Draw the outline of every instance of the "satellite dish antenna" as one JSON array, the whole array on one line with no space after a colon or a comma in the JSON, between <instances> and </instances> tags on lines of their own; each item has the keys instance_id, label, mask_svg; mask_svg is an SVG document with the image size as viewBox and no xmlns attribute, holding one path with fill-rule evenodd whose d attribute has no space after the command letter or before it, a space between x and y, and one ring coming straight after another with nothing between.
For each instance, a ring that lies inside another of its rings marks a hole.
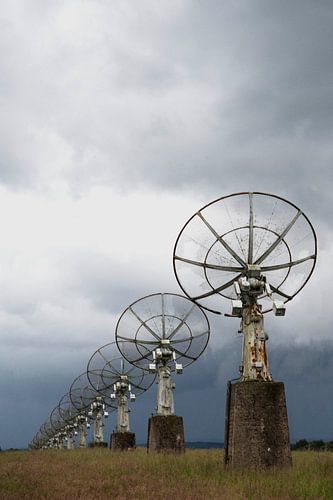
<instances>
[{"instance_id":1,"label":"satellite dish antenna","mask_svg":"<svg viewBox=\"0 0 333 500\"><path fill-rule=\"evenodd\" d=\"M47 448L48 446L48 440L49 442L48 436L44 433L42 429L40 429L36 434L33 439L29 446L29 447L34 449Z\"/></svg>"},{"instance_id":2,"label":"satellite dish antenna","mask_svg":"<svg viewBox=\"0 0 333 500\"><path fill-rule=\"evenodd\" d=\"M104 424L104 419L108 417L109 412L115 411L116 408L111 398L98 392L90 383L85 371L74 380L70 388L69 392L73 405L80 411L81 423L79 438L80 447L85 447L85 440L84 435L86 432L87 425L90 426L90 423L86 420L84 420L84 416L86 416L93 421L93 440L90 446L95 447L107 447L107 444L104 440L104 434L103 430ZM95 374L97 387L102 387L101 372L102 371L96 370Z\"/></svg>"},{"instance_id":3,"label":"satellite dish antenna","mask_svg":"<svg viewBox=\"0 0 333 500\"><path fill-rule=\"evenodd\" d=\"M231 313L225 316L241 317L240 331L243 335L243 348L242 363L240 367L241 381L273 381L268 366L263 314L273 310L276 316L284 316L286 303L293 299L306 284L314 269L317 253L317 242L315 232L308 218L297 206L278 196L259 192L242 192L220 198L206 205L190 218L181 231L177 239L174 250L174 269L178 283L186 295L201 306L215 313L220 313L225 310L226 298L231 304Z\"/></svg>"},{"instance_id":4,"label":"satellite dish antenna","mask_svg":"<svg viewBox=\"0 0 333 500\"><path fill-rule=\"evenodd\" d=\"M267 381L271 379L266 360L263 314L273 310L276 316L284 316L286 304L305 286L313 271L316 260L317 250L316 236L312 225L304 213L295 205L280 197L265 193L249 192L235 194L221 198L205 206L189 219L178 236L174 250L174 268L177 280L185 294L201 306L215 313L220 313L224 310L226 298L232 303L231 316L242 317L241 330L244 336L241 374L243 379L263 378ZM255 316L255 330L252 320Z\"/></svg>"},{"instance_id":5,"label":"satellite dish antenna","mask_svg":"<svg viewBox=\"0 0 333 500\"><path fill-rule=\"evenodd\" d=\"M174 402L173 393L174 385L171 379L171 372L182 373L183 368L196 361L205 349L209 339L210 330L207 317L200 307L183 296L169 293L157 293L142 298L131 304L123 313L119 319L116 328L116 342L121 353L126 360L133 365L153 373L157 373L157 382L158 386L156 414L159 417L168 417L174 415ZM161 448L170 446L161 446Z\"/></svg>"},{"instance_id":6,"label":"satellite dish antenna","mask_svg":"<svg viewBox=\"0 0 333 500\"><path fill-rule=\"evenodd\" d=\"M41 427L39 432L43 439L43 445L47 448L51 447L50 448L55 446L54 436L54 432L52 427L49 421L46 421Z\"/></svg>"},{"instance_id":7,"label":"satellite dish antenna","mask_svg":"<svg viewBox=\"0 0 333 500\"><path fill-rule=\"evenodd\" d=\"M74 435L77 424L76 425L76 420L77 412L71 401L70 397L67 392L60 400L58 406L59 410L59 414L65 424L64 429L66 435L65 438L67 445L67 449L74 449Z\"/></svg>"},{"instance_id":8,"label":"satellite dish antenna","mask_svg":"<svg viewBox=\"0 0 333 500\"><path fill-rule=\"evenodd\" d=\"M76 421L78 437L78 448L86 448L87 429L91 426L88 417L88 412L90 411L90 407L96 396L96 392L90 385L85 372L78 376L73 382L70 387L69 396L73 406L77 412Z\"/></svg>"},{"instance_id":9,"label":"satellite dish antenna","mask_svg":"<svg viewBox=\"0 0 333 500\"><path fill-rule=\"evenodd\" d=\"M51 425L54 430L54 434L57 448L61 449L65 448L65 443L66 435L65 426L66 424L59 410L59 405L57 405L52 411L50 415L50 421Z\"/></svg>"},{"instance_id":10,"label":"satellite dish antenna","mask_svg":"<svg viewBox=\"0 0 333 500\"><path fill-rule=\"evenodd\" d=\"M53 435L54 433L52 428L48 422L45 422L40 428L39 430L33 439L29 446L29 448L42 448L46 449L47 448L52 447L53 441Z\"/></svg>"},{"instance_id":11,"label":"satellite dish antenna","mask_svg":"<svg viewBox=\"0 0 333 500\"><path fill-rule=\"evenodd\" d=\"M146 391L154 382L156 376L147 372L142 369L131 364L120 355L115 342L111 342L99 348L91 357L87 366L87 376L91 384L98 392L104 396L110 396L117 408L117 418L116 431L112 434L111 443L111 449L126 449L135 447L135 434L130 432L129 412L128 401L134 402L137 396ZM100 381L95 375L100 371Z\"/></svg>"}]
</instances>

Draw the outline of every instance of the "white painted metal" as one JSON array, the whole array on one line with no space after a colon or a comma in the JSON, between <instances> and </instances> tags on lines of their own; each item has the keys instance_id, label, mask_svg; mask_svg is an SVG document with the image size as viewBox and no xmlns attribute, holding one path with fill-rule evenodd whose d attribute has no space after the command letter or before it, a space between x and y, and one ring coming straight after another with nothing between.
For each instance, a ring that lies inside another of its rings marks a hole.
<instances>
[{"instance_id":1,"label":"white painted metal","mask_svg":"<svg viewBox=\"0 0 333 500\"><path fill-rule=\"evenodd\" d=\"M162 347L156 348L153 354L154 363L151 368L153 370L157 369L157 383L158 387L157 394L157 406L156 411L157 415L174 415L174 402L173 391L176 385L172 383L171 374L171 369L169 365L170 361L175 359L174 352L170 346L170 341L167 339L162 339L161 342ZM182 373L182 364L176 364L177 368L177 373Z\"/></svg>"},{"instance_id":2,"label":"white painted metal","mask_svg":"<svg viewBox=\"0 0 333 500\"><path fill-rule=\"evenodd\" d=\"M254 379L270 381L273 380L269 371L266 349L266 335L264 329L264 320L257 304L243 307L241 326L241 330L243 334L243 357L241 371L242 380L254 380Z\"/></svg>"},{"instance_id":3,"label":"white painted metal","mask_svg":"<svg viewBox=\"0 0 333 500\"><path fill-rule=\"evenodd\" d=\"M123 374L120 378L114 385L115 394L114 395L117 400L117 417L116 432L130 432L129 414L128 401L128 393L131 397L130 386L128 379L128 376ZM122 372L124 370L122 362Z\"/></svg>"},{"instance_id":4,"label":"white painted metal","mask_svg":"<svg viewBox=\"0 0 333 500\"><path fill-rule=\"evenodd\" d=\"M78 434L78 447L81 448L86 448L86 438L87 434L86 427L87 423L86 421L86 417L80 415L78 418L77 430Z\"/></svg>"},{"instance_id":5,"label":"white painted metal","mask_svg":"<svg viewBox=\"0 0 333 500\"><path fill-rule=\"evenodd\" d=\"M93 441L96 445L96 443L100 443L104 441L103 428L103 419L104 413L103 411L99 411L95 413L94 424Z\"/></svg>"},{"instance_id":6,"label":"white painted metal","mask_svg":"<svg viewBox=\"0 0 333 500\"><path fill-rule=\"evenodd\" d=\"M171 371L168 365L162 363L158 366L157 370L158 376L157 382L158 386L157 395L157 415L174 415L174 403L173 390L175 386L172 382L171 375Z\"/></svg>"},{"instance_id":7,"label":"white painted metal","mask_svg":"<svg viewBox=\"0 0 333 500\"><path fill-rule=\"evenodd\" d=\"M94 425L93 430L93 443L98 444L104 442L103 428L104 426L103 420L104 414L104 407L103 402L101 396L97 396L95 400L91 405L91 410L93 418Z\"/></svg>"},{"instance_id":8,"label":"white painted metal","mask_svg":"<svg viewBox=\"0 0 333 500\"><path fill-rule=\"evenodd\" d=\"M56 434L55 438L54 439L54 447L57 449L61 449L62 447L62 439L59 434Z\"/></svg>"},{"instance_id":9,"label":"white painted metal","mask_svg":"<svg viewBox=\"0 0 333 500\"><path fill-rule=\"evenodd\" d=\"M272 377L269 371L266 348L266 341L268 337L265 333L263 315L261 311L261 307L257 302L257 296L263 293L264 290L269 291L270 289L266 284L264 277L260 275L260 268L250 271L250 278L241 277L235 284L235 289L237 292L242 306L237 309L238 314L240 312L242 317L240 331L243 335L242 364L240 368L241 376L242 380L260 380L271 381Z\"/></svg>"},{"instance_id":10,"label":"white painted metal","mask_svg":"<svg viewBox=\"0 0 333 500\"><path fill-rule=\"evenodd\" d=\"M130 432L129 417L128 399L126 395L125 394L123 395L119 395L118 398L117 422L116 432Z\"/></svg>"},{"instance_id":11,"label":"white painted metal","mask_svg":"<svg viewBox=\"0 0 333 500\"><path fill-rule=\"evenodd\" d=\"M66 430L67 434L67 449L71 450L74 449L74 429L71 425L70 428Z\"/></svg>"}]
</instances>

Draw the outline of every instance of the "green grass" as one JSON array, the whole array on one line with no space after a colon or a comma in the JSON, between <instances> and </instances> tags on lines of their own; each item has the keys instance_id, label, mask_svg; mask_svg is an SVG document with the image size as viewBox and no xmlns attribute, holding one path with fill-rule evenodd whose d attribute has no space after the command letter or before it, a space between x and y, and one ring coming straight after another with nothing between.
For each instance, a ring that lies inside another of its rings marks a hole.
<instances>
[{"instance_id":1,"label":"green grass","mask_svg":"<svg viewBox=\"0 0 333 500\"><path fill-rule=\"evenodd\" d=\"M176 456L169 454L147 454L145 449L139 448L134 451L113 453L106 449L66 450L44 450L27 452L9 451L0 453L0 499L71 499L75 498L90 499L171 499L262 499L333 499L333 453L293 452L293 467L289 469L251 470L225 470L223 466L223 450L187 450L184 455Z\"/></svg>"}]
</instances>

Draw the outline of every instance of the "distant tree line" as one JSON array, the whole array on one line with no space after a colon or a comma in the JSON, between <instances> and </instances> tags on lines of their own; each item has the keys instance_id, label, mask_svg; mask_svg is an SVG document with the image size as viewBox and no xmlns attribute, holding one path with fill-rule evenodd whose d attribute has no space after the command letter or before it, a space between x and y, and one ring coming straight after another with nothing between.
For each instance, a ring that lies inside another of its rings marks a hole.
<instances>
[{"instance_id":1,"label":"distant tree line","mask_svg":"<svg viewBox=\"0 0 333 500\"><path fill-rule=\"evenodd\" d=\"M307 441L306 439L301 439L296 442L296 443L292 445L292 450L300 450L309 451L307 450L316 451L333 451L333 441L325 442L322 440Z\"/></svg>"}]
</instances>

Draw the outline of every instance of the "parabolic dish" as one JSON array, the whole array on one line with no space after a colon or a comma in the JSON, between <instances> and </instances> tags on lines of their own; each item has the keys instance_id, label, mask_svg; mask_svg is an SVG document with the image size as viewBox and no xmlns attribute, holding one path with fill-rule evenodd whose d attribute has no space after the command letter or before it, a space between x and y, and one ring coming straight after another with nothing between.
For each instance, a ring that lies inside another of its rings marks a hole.
<instances>
[{"instance_id":1,"label":"parabolic dish","mask_svg":"<svg viewBox=\"0 0 333 500\"><path fill-rule=\"evenodd\" d=\"M210 331L208 319L200 307L185 297L180 295L167 293L158 293L141 298L129 306L123 313L118 321L116 328L116 342L121 353L130 363L148 370L149 363L153 361L153 350L167 346L175 352L175 359L185 367L197 359L205 349L209 339ZM169 365L171 370L174 370L174 362L170 360Z\"/></svg>"},{"instance_id":2,"label":"parabolic dish","mask_svg":"<svg viewBox=\"0 0 333 500\"><path fill-rule=\"evenodd\" d=\"M146 391L154 382L156 375L148 373L141 368L135 366L122 357L117 347L116 342L111 342L99 348L91 357L87 366L87 376L92 386L101 393L108 396L113 390L113 386L116 382L121 381L122 376L126 376L129 384L131 384L131 393L138 395ZM100 379L96 378L96 373L100 373ZM97 388L99 384L99 390Z\"/></svg>"},{"instance_id":3,"label":"parabolic dish","mask_svg":"<svg viewBox=\"0 0 333 500\"><path fill-rule=\"evenodd\" d=\"M241 276L248 277L251 269L258 267L269 283L273 293L271 297L284 303L290 301L306 284L314 269L317 253L317 244L315 232L311 223L307 217L297 206L278 196L259 192L242 192L220 198L206 205L190 218L181 231L175 244L173 258L175 275L180 286L186 295L202 307L217 313L225 312L228 306L224 299L237 299L233 284ZM262 304L264 313L272 309L272 303L265 291L258 299Z\"/></svg>"},{"instance_id":4,"label":"parabolic dish","mask_svg":"<svg viewBox=\"0 0 333 500\"><path fill-rule=\"evenodd\" d=\"M91 385L89 380L87 376L87 372L84 372L75 379L71 385L69 392L70 399L73 405L79 412L85 409L89 411L91 403L93 403L98 396L103 395L103 401L110 411L116 410L114 401L112 401L109 394L107 395L101 394ZM101 378L101 370L95 370L93 375L95 379L97 387L104 387Z\"/></svg>"}]
</instances>

